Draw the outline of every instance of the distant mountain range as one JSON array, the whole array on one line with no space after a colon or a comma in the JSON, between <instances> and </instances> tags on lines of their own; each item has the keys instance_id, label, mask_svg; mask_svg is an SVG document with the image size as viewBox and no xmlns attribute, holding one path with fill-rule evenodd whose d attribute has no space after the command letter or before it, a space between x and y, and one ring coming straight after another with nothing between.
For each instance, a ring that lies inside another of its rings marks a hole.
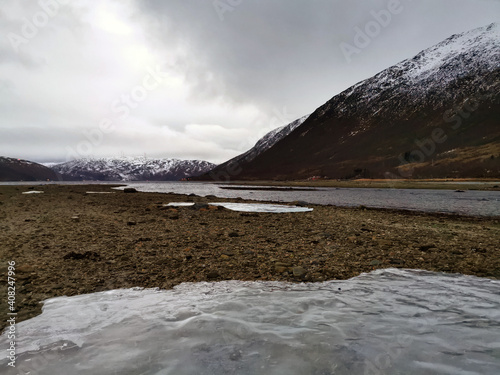
<instances>
[{"instance_id":1,"label":"distant mountain range","mask_svg":"<svg viewBox=\"0 0 500 375\"><path fill-rule=\"evenodd\" d=\"M228 176L232 179L298 179L324 175L329 178L379 178L500 177L500 28L497 23L486 26L456 35L355 85L334 97L316 110L301 124L261 152L248 152L232 159L233 164L224 163L199 179L208 180Z\"/></svg>"},{"instance_id":2,"label":"distant mountain range","mask_svg":"<svg viewBox=\"0 0 500 375\"><path fill-rule=\"evenodd\" d=\"M0 157L0 181L35 181L56 180L57 176L54 171L40 164L25 160L6 157Z\"/></svg>"},{"instance_id":3,"label":"distant mountain range","mask_svg":"<svg viewBox=\"0 0 500 375\"><path fill-rule=\"evenodd\" d=\"M194 160L164 159L157 159L141 157L125 157L121 158L79 159L51 166L51 169L61 176L62 180L73 181L84 180L107 181L177 181L186 178L203 174L213 169L216 165L206 161Z\"/></svg>"}]
</instances>

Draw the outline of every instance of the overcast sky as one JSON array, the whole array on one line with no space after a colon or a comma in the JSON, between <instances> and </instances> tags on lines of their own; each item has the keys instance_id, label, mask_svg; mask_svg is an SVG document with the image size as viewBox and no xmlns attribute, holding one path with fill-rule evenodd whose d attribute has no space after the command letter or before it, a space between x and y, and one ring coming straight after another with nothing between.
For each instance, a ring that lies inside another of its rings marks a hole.
<instances>
[{"instance_id":1,"label":"overcast sky","mask_svg":"<svg viewBox=\"0 0 500 375\"><path fill-rule=\"evenodd\" d=\"M500 0L400 0L368 1L346 0L105 0L96 1L60 0L32 1L0 0L0 155L43 162L62 161L77 157L126 156L171 157L222 162L248 149L265 133L311 112L335 95L356 83L456 33L500 21ZM359 37L359 29L372 35Z\"/></svg>"}]
</instances>

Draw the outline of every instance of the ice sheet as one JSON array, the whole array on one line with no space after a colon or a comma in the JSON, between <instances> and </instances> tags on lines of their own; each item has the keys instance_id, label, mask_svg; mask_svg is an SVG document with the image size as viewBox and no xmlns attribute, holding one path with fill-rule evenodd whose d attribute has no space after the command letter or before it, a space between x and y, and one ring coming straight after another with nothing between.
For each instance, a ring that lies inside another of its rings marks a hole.
<instances>
[{"instance_id":1,"label":"ice sheet","mask_svg":"<svg viewBox=\"0 0 500 375\"><path fill-rule=\"evenodd\" d=\"M245 212L275 213L300 212L308 212L313 210L312 208L304 207L300 207L292 205L265 204L253 203L229 203L226 202L222 203L210 203L210 205L222 206L228 209L236 211Z\"/></svg>"},{"instance_id":2,"label":"ice sheet","mask_svg":"<svg viewBox=\"0 0 500 375\"><path fill-rule=\"evenodd\" d=\"M214 283L184 283L170 291L132 289L111 291L79 296L54 298L46 301L41 315L17 325L18 347L17 369L7 369L5 360L0 362L4 374L161 374L406 374L500 374L500 282L462 275L448 275L423 271L389 269L375 271L349 280L302 284L229 281ZM5 348L8 341L4 333L0 338L0 347Z\"/></svg>"},{"instance_id":3,"label":"ice sheet","mask_svg":"<svg viewBox=\"0 0 500 375\"><path fill-rule=\"evenodd\" d=\"M219 202L214 203L209 203L209 205L217 206L221 206L234 211L247 212L281 213L292 212L308 212L314 210L311 208L294 206L294 205L263 204L257 203L239 203ZM195 202L172 202L165 205L166 206L180 207L185 206L193 206Z\"/></svg>"}]
</instances>

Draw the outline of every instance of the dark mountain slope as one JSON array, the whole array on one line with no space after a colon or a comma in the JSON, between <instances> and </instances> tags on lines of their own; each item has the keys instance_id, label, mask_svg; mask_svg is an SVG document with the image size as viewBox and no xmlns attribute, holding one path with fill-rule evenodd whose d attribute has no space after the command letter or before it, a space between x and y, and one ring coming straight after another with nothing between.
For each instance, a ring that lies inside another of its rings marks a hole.
<instances>
[{"instance_id":1,"label":"dark mountain slope","mask_svg":"<svg viewBox=\"0 0 500 375\"><path fill-rule=\"evenodd\" d=\"M40 164L24 160L5 157L0 157L0 181L34 181L57 180L57 176L55 172L48 168Z\"/></svg>"},{"instance_id":2,"label":"dark mountain slope","mask_svg":"<svg viewBox=\"0 0 500 375\"><path fill-rule=\"evenodd\" d=\"M241 162L237 179L294 179L320 175L336 178L370 177L375 178L393 177L433 178L438 177L500 177L500 27L496 23L488 26L453 36L415 56L383 71L371 78L359 83L336 96L319 108L301 125L266 151L247 163Z\"/></svg>"}]
</instances>

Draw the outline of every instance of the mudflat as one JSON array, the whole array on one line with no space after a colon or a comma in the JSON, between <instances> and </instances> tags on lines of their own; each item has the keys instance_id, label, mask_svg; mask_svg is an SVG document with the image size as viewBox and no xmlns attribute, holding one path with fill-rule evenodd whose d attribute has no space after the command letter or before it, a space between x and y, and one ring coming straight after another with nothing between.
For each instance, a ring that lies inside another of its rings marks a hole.
<instances>
[{"instance_id":1,"label":"mudflat","mask_svg":"<svg viewBox=\"0 0 500 375\"><path fill-rule=\"evenodd\" d=\"M244 213L213 206L209 202L255 202L242 200L155 193L128 193L111 189L109 185L35 185L31 186L0 186L0 258L2 279L0 294L2 300L0 314L7 317L7 262L15 261L16 310L20 321L41 313L41 301L51 297L89 293L111 289L137 287L169 289L182 282L216 281L232 279L245 280L274 280L300 282L346 279L379 268L398 267L467 274L496 279L500 278L500 218L483 218L389 210L308 205L314 211L294 213ZM165 207L166 202L197 202L194 207ZM21 194L40 189L43 193ZM1 328L6 326L3 318Z\"/></svg>"}]
</instances>

